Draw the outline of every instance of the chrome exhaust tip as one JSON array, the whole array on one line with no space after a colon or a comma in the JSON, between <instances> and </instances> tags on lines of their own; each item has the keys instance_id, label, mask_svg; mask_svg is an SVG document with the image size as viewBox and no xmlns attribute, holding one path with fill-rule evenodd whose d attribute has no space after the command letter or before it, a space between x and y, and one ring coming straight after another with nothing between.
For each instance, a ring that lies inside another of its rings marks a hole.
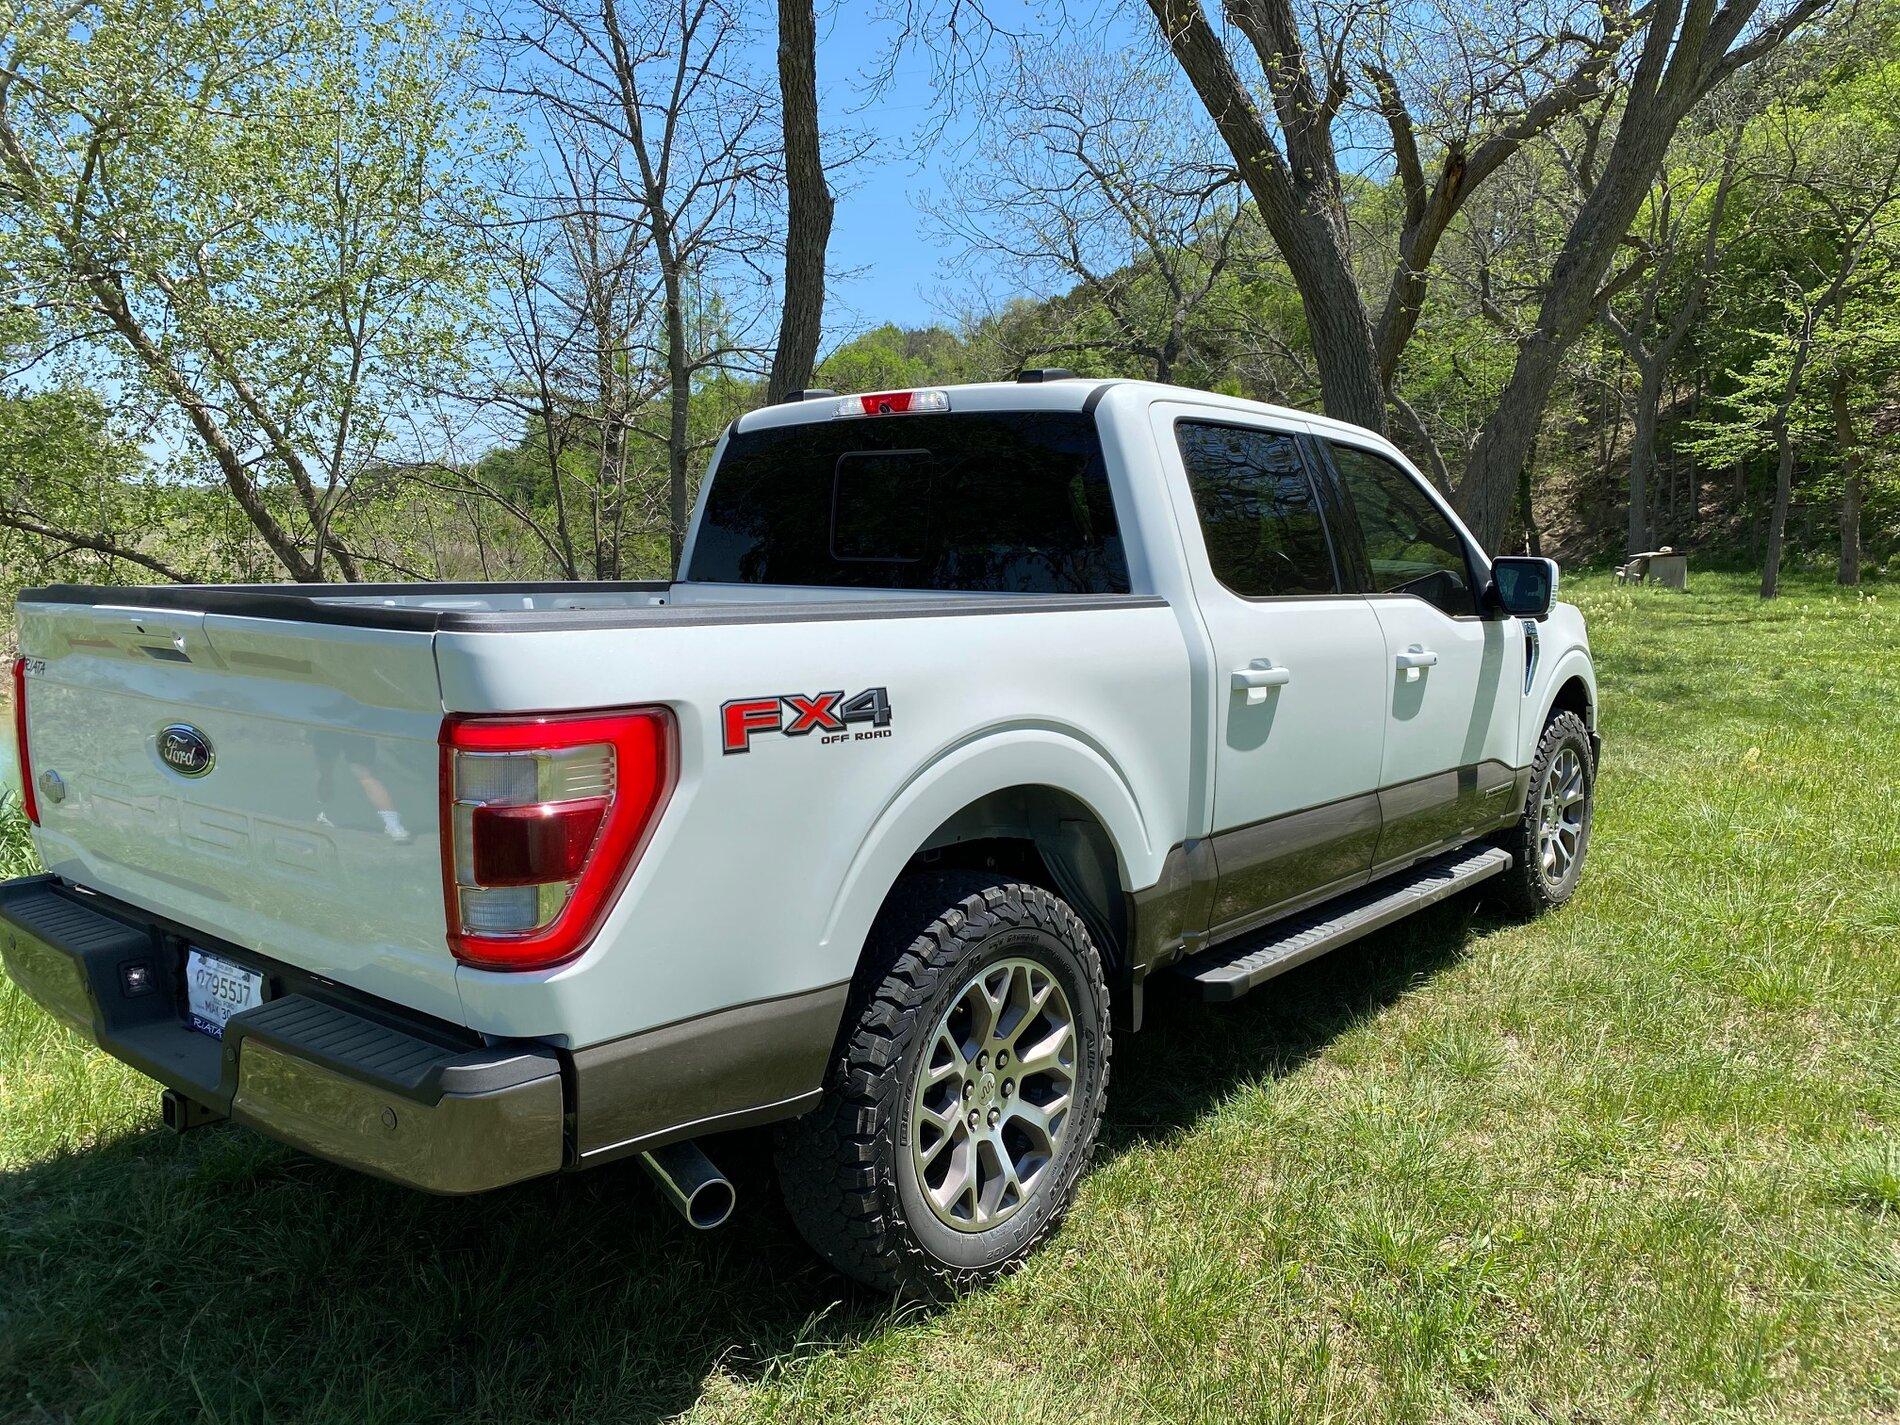
<instances>
[{"instance_id":1,"label":"chrome exhaust tip","mask_svg":"<svg viewBox=\"0 0 1900 1425\"><path fill-rule=\"evenodd\" d=\"M707 1157L694 1141L680 1141L640 1154L641 1161L660 1186L667 1199L689 1225L700 1231L719 1227L729 1220L736 1204L736 1195L732 1183Z\"/></svg>"}]
</instances>

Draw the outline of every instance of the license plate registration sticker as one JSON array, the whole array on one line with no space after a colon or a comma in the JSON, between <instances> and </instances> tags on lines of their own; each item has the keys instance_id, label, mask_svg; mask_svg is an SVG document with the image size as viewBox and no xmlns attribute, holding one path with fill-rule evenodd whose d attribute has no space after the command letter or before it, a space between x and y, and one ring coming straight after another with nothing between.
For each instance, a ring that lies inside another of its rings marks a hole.
<instances>
[{"instance_id":1,"label":"license plate registration sticker","mask_svg":"<svg viewBox=\"0 0 1900 1425\"><path fill-rule=\"evenodd\" d=\"M186 974L189 1026L214 1038L222 1038L226 1023L233 1015L262 1003L263 974L192 947L187 954Z\"/></svg>"}]
</instances>

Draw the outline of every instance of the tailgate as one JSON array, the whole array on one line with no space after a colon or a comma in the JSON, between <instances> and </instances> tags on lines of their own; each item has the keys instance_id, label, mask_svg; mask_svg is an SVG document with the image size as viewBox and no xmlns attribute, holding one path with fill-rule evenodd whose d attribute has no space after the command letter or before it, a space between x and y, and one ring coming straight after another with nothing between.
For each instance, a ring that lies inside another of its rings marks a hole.
<instances>
[{"instance_id":1,"label":"tailgate","mask_svg":"<svg viewBox=\"0 0 1900 1425\"><path fill-rule=\"evenodd\" d=\"M437 834L438 734L442 717L431 632L197 612L53 603L22 603L20 623L32 771L41 788L39 848L49 871L242 947L444 1019L462 1019L445 931Z\"/></svg>"}]
</instances>

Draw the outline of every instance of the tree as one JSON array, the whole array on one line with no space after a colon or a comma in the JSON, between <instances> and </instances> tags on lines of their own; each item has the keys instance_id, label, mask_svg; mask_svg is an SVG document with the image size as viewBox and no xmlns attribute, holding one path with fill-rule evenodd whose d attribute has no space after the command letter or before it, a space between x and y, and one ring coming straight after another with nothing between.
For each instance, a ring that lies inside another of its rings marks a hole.
<instances>
[{"instance_id":1,"label":"tree","mask_svg":"<svg viewBox=\"0 0 1900 1425\"><path fill-rule=\"evenodd\" d=\"M1730 278L1771 294L1762 322L1749 333L1754 350L1722 402L1727 419L1706 423L1698 448L1706 457L1737 458L1764 446L1774 451L1775 473L1761 583L1762 598L1776 597L1797 470L1808 444L1832 442L1841 468L1841 582L1858 582L1859 524L1864 458L1857 408L1877 406L1900 358L1900 61L1874 62L1850 51L1838 65L1776 98L1749 127L1747 160L1761 196L1755 217L1774 234L1764 264L1747 266Z\"/></svg>"},{"instance_id":2,"label":"tree","mask_svg":"<svg viewBox=\"0 0 1900 1425\"><path fill-rule=\"evenodd\" d=\"M1638 381L1628 481L1627 551L1632 556L1652 547L1647 481L1656 463L1656 439L1664 388L1673 364L1699 317L1722 258L1725 214L1736 179L1741 131L1737 128L1725 146L1714 172L1692 160L1667 171L1655 184L1632 236L1646 272L1631 289L1627 313L1611 298L1602 302L1602 321L1636 369Z\"/></svg>"},{"instance_id":3,"label":"tree","mask_svg":"<svg viewBox=\"0 0 1900 1425\"><path fill-rule=\"evenodd\" d=\"M977 367L968 344L955 334L941 327L908 331L889 324L864 333L830 352L820 369L821 380L837 390L860 392L898 390L960 383L1000 374Z\"/></svg>"},{"instance_id":4,"label":"tree","mask_svg":"<svg viewBox=\"0 0 1900 1425\"><path fill-rule=\"evenodd\" d=\"M80 0L66 7L17 7L0 37L0 266L49 322L46 353L91 368L97 385L135 390L183 423L179 442L209 463L284 570L299 580L358 579L363 563L347 529L355 478L402 443L414 393L459 357L463 320L480 278L451 218L481 211L486 199L474 176L483 150L462 82L468 52L418 9L342 0L315 9L281 0L239 0L208 7L188 0Z\"/></svg>"},{"instance_id":5,"label":"tree","mask_svg":"<svg viewBox=\"0 0 1900 1425\"><path fill-rule=\"evenodd\" d=\"M537 113L543 140L511 184L509 216L490 225L484 236L497 277L487 336L498 366L491 387L472 395L479 409L502 412L521 440L515 447L434 475L435 482L470 491L527 529L566 579L624 578L631 544L669 529L665 455L639 434L668 396L670 380L662 337L661 284L641 205L627 199L620 143L597 126L550 108Z\"/></svg>"},{"instance_id":6,"label":"tree","mask_svg":"<svg viewBox=\"0 0 1900 1425\"><path fill-rule=\"evenodd\" d=\"M1778 10L1758 0L1648 0L1638 25L1632 65L1613 95L1614 137L1600 160L1581 170L1586 192L1542 287L1535 324L1520 344L1513 372L1473 449L1457 492L1460 507L1482 541L1500 537L1517 495L1520 474L1566 351L1638 267L1628 265L1613 278L1610 271L1684 117L1715 87L1778 46L1827 7L1831 0L1790 0Z\"/></svg>"},{"instance_id":7,"label":"tree","mask_svg":"<svg viewBox=\"0 0 1900 1425\"><path fill-rule=\"evenodd\" d=\"M1266 103L1258 104L1239 64L1209 19L1203 0L1147 0L1163 34L1228 148L1301 294L1326 413L1375 429L1385 428L1385 394L1418 321L1437 245L1473 192L1528 141L1589 100L1637 21L1625 4L1601 7L1591 28L1539 29L1540 15L1500 19L1490 6L1461 11L1449 4L1404 12L1403 25L1368 6L1319 9L1304 26L1289 0L1227 0L1224 11L1251 49ZM1369 111L1384 125L1405 200L1403 224L1377 322L1370 313L1378 291L1367 292L1356 272L1341 150L1342 127ZM1438 44L1412 44L1431 21L1441 30Z\"/></svg>"},{"instance_id":8,"label":"tree","mask_svg":"<svg viewBox=\"0 0 1900 1425\"><path fill-rule=\"evenodd\" d=\"M778 36L777 53L786 198L785 258L780 328L767 390L768 402L780 402L789 391L809 386L822 331L827 256L834 206L822 153L816 82L816 19L812 0L778 0Z\"/></svg>"},{"instance_id":9,"label":"tree","mask_svg":"<svg viewBox=\"0 0 1900 1425\"><path fill-rule=\"evenodd\" d=\"M761 322L757 302L728 303L730 288L761 289L769 282L762 265L774 243L770 196L778 171L774 97L743 68L747 35L739 8L725 0L531 0L531 26L511 25L510 69L500 88L546 124L544 131L555 144L582 139L592 171L588 183L600 206L644 244L653 264L656 331L649 337L665 375L664 400L656 424L634 423L631 432L660 446L666 469L668 547L677 562L690 509L690 467L696 450L691 411L698 382L733 365L758 363L761 345L752 335Z\"/></svg>"},{"instance_id":10,"label":"tree","mask_svg":"<svg viewBox=\"0 0 1900 1425\"><path fill-rule=\"evenodd\" d=\"M191 577L150 538L165 502L164 488L148 480L139 451L115 426L97 394L67 385L35 392L0 395L0 550L6 553L0 565L42 577L95 577L109 583L121 569L182 583ZM8 578L4 592L11 598L20 584Z\"/></svg>"},{"instance_id":11,"label":"tree","mask_svg":"<svg viewBox=\"0 0 1900 1425\"><path fill-rule=\"evenodd\" d=\"M1096 355L1115 369L1173 381L1196 336L1214 321L1218 292L1235 259L1245 223L1234 170L1211 133L1180 121L1181 95L1165 58L1067 47L1048 49L1013 67L989 94L986 122L973 159L948 177L949 198L930 209L945 233L985 270L1004 259L1014 278L1030 289L1055 282L1073 290L1034 330L1021 355L1026 359Z\"/></svg>"}]
</instances>

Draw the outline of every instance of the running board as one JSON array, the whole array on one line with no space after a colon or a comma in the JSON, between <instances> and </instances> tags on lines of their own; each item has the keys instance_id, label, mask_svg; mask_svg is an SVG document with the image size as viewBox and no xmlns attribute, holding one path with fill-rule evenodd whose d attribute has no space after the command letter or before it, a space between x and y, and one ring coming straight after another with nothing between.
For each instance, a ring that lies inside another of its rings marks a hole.
<instances>
[{"instance_id":1,"label":"running board","mask_svg":"<svg viewBox=\"0 0 1900 1425\"><path fill-rule=\"evenodd\" d=\"M1172 970L1199 985L1203 999L1220 1002L1238 998L1276 976L1333 949L1364 936L1512 867L1512 854L1496 846L1474 849L1468 846L1420 863L1328 902L1176 964Z\"/></svg>"}]
</instances>

